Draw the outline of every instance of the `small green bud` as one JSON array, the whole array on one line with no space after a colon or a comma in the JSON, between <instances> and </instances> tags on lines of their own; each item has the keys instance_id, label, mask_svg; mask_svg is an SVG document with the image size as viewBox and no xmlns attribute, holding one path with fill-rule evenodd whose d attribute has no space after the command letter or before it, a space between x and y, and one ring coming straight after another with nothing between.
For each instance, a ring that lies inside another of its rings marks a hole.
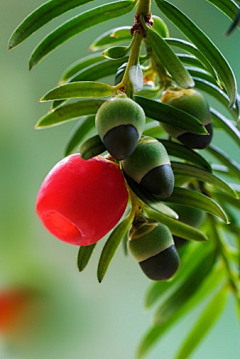
<instances>
[{"instance_id":1,"label":"small green bud","mask_svg":"<svg viewBox=\"0 0 240 359\"><path fill-rule=\"evenodd\" d=\"M168 155L166 149L159 141L154 138L146 136L143 136L139 142L134 152L127 158L123 162L123 169L125 174L132 179L149 192L152 193L157 194L164 198L168 197L172 194L174 186L174 176Z\"/></svg>"},{"instance_id":2,"label":"small green bud","mask_svg":"<svg viewBox=\"0 0 240 359\"><path fill-rule=\"evenodd\" d=\"M211 121L211 114L208 103L203 95L199 92L193 89L188 89L170 88L164 92L161 98L161 102L172 106L189 113L199 119L205 127L208 132L208 135L204 135L194 134L168 124L160 124L169 134L171 136L177 139L189 148L203 149L207 147L210 143L212 138L213 132Z\"/></svg>"},{"instance_id":3,"label":"small green bud","mask_svg":"<svg viewBox=\"0 0 240 359\"><path fill-rule=\"evenodd\" d=\"M179 266L180 262L178 254L174 245L173 238L169 229L165 226L154 220L146 220L145 221L135 222L130 230L129 249L134 258L137 260L142 270L149 279L160 281L170 279L176 272Z\"/></svg>"},{"instance_id":4,"label":"small green bud","mask_svg":"<svg viewBox=\"0 0 240 359\"><path fill-rule=\"evenodd\" d=\"M136 102L125 96L116 96L105 102L99 109L96 115L95 121L98 132L101 139L109 153L117 160L122 160L130 155L135 149L143 131L145 123L145 114L142 108Z\"/></svg>"}]
</instances>

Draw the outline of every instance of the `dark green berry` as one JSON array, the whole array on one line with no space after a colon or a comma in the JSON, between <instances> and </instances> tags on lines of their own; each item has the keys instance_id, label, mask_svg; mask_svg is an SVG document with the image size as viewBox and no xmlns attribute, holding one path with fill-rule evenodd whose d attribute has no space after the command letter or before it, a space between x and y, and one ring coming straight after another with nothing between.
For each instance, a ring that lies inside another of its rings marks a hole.
<instances>
[{"instance_id":1,"label":"dark green berry","mask_svg":"<svg viewBox=\"0 0 240 359\"><path fill-rule=\"evenodd\" d=\"M211 114L208 103L203 95L199 92L193 89L186 89L170 88L164 92L161 98L161 102L165 103L172 106L184 111L194 116L199 119L209 133L205 135L194 134L168 124L161 124L164 129L169 133L169 135L177 139L186 146L191 148L202 149L206 148L210 144L213 135L213 131L211 121Z\"/></svg>"},{"instance_id":2,"label":"dark green berry","mask_svg":"<svg viewBox=\"0 0 240 359\"><path fill-rule=\"evenodd\" d=\"M143 136L139 142L134 152L127 158L123 162L123 169L125 174L149 192L155 194L157 194L164 198L171 196L174 186L174 176L169 158L165 147L157 140L151 137Z\"/></svg>"},{"instance_id":3,"label":"dark green berry","mask_svg":"<svg viewBox=\"0 0 240 359\"><path fill-rule=\"evenodd\" d=\"M145 275L152 280L159 281L168 280L175 274L180 264L180 259L175 247L172 235L169 229L165 226L154 220L146 220L142 222L135 222L130 231L129 249L134 258L136 259Z\"/></svg>"},{"instance_id":4,"label":"dark green berry","mask_svg":"<svg viewBox=\"0 0 240 359\"><path fill-rule=\"evenodd\" d=\"M104 103L97 112L95 121L98 132L101 139L109 153L117 160L122 160L129 156L135 149L143 131L145 123L145 115L143 109L135 102L125 96L116 96Z\"/></svg>"}]
</instances>

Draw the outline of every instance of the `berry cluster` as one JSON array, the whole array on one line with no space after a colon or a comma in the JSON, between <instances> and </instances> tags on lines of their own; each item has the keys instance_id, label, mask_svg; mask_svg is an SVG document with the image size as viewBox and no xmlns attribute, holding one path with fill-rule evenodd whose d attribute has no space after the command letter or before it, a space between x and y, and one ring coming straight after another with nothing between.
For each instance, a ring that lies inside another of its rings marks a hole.
<instances>
[{"instance_id":1,"label":"berry cluster","mask_svg":"<svg viewBox=\"0 0 240 359\"><path fill-rule=\"evenodd\" d=\"M141 106L124 94L118 94L103 103L97 112L95 118L95 124L101 141L107 153L106 158L99 155L86 160L81 158L81 154L73 154L60 161L50 172L45 179L39 191L37 199L37 212L46 228L54 235L65 242L82 246L88 246L94 244L114 228L121 219L127 207L130 192L130 212L132 216L131 226L128 231L129 243L129 250L138 263L145 274L152 280L165 280L171 278L179 268L180 260L176 248L184 243L184 239L172 235L168 227L151 218L145 213L141 201L134 192L134 186L138 186L142 190L151 195L158 195L163 200L170 197L173 193L175 180L169 157L166 149L160 140L143 134L146 122L146 116ZM161 125L168 134L188 147L197 148L204 148L210 143L212 135L211 118L209 108L203 96L197 91L192 89L186 90L170 87L162 94L161 101L197 117L209 132L208 136L189 133L171 125ZM187 219L181 221L198 226L191 218L195 216L191 209ZM178 214L186 212L188 208L180 205L177 209ZM123 67L117 71L116 79L120 74Z\"/></svg>"}]
</instances>

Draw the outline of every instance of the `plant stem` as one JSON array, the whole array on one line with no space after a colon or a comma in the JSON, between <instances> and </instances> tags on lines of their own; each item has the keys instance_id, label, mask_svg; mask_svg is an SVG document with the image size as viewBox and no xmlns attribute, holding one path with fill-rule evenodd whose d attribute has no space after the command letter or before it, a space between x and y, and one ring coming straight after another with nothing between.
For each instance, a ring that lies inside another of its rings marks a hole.
<instances>
[{"instance_id":1,"label":"plant stem","mask_svg":"<svg viewBox=\"0 0 240 359\"><path fill-rule=\"evenodd\" d=\"M138 5L136 13L138 15L149 15L151 10L151 0L139 0L138 3Z\"/></svg>"}]
</instances>

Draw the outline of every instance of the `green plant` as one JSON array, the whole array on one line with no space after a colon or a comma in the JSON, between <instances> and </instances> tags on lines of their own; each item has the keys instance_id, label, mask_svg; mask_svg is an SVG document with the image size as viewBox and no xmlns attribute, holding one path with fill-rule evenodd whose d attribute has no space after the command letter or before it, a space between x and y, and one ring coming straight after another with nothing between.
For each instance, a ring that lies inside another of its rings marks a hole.
<instances>
[{"instance_id":1,"label":"green plant","mask_svg":"<svg viewBox=\"0 0 240 359\"><path fill-rule=\"evenodd\" d=\"M187 358L220 315L230 294L234 297L238 316L240 312L240 293L239 270L240 256L239 233L240 225L237 212L240 208L239 195L240 165L213 142L221 129L240 148L239 107L236 79L231 67L220 51L203 31L177 7L168 1L154 0L160 12L184 34L187 40L169 37L167 25L157 14L151 15L151 0L123 0L94 7L65 22L45 37L32 53L29 63L30 69L56 48L72 37L100 23L134 11L135 17L132 26L123 26L111 29L100 35L91 45L92 54L70 65L60 78L59 85L43 96L42 101L52 101L51 111L38 121L36 128L45 128L62 124L74 119L78 121L64 154L69 156L79 145L82 162L105 152L108 159L117 163L124 174L124 161L131 159L136 143L123 156L111 151L115 136L110 141L111 157L106 152L104 135L95 126L95 114L116 96L129 101L146 113L146 123L144 128L137 129L138 134L152 138L153 143L158 141L166 150L171 162L175 185L169 197L152 193L131 175L131 171L125 174L126 186L130 194L128 206L123 218L115 227L107 239L99 260L97 275L101 282L116 251L122 241L125 245L130 232L130 248L139 237L135 229L142 225L147 228L147 236L156 230L152 227L168 229L169 237L162 247L149 236L149 245L154 247L153 255L160 256L154 264L154 269L164 250L173 249L172 235L187 240L188 244L179 249L181 263L177 272L176 257L166 276L161 270L158 279L173 277L171 281L166 282L158 281L152 284L146 296L145 305L149 308L155 304L160 303L154 314L154 323L141 342L137 352L138 359L143 357L169 328L193 308L201 303L205 303L205 308L184 342L176 358ZM52 19L72 9L89 2L89 0L53 0L45 3L25 19L14 32L9 42L9 48L13 48ZM239 25L239 8L233 0L207 0L234 21L229 29L228 35ZM172 203L188 206L204 212L206 217L200 228L190 222L178 219L182 211L173 208ZM78 265L80 271L86 267L94 248L86 245L79 248ZM231 119L212 107L205 106L205 92L224 106ZM177 99L177 106L174 100L176 93L190 94L186 101ZM113 85L98 81L112 74L115 78ZM149 253L145 257L145 247L139 246L142 255L139 263L147 261ZM203 146L195 146L198 137L207 139ZM187 133L187 141L178 142L177 137ZM142 269L146 273L152 270L152 262ZM131 123L135 129L136 119L130 115ZM162 165L162 158L157 158L157 166ZM130 122L119 122L117 126L126 125ZM169 138L165 128L174 137ZM215 134L211 144L212 128ZM134 141L139 140L135 130ZM177 47L181 53L172 50ZM136 248L132 251L136 257ZM124 137L121 132L121 142Z\"/></svg>"}]
</instances>

